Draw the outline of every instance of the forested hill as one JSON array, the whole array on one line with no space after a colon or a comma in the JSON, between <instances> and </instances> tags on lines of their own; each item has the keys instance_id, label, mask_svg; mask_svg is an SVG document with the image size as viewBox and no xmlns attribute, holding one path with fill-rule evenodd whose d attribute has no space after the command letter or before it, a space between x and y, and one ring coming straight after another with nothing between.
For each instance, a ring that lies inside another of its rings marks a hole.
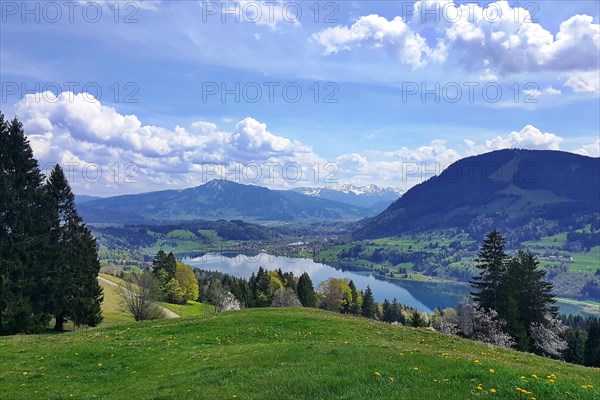
<instances>
[{"instance_id":1,"label":"forested hill","mask_svg":"<svg viewBox=\"0 0 600 400\"><path fill-rule=\"evenodd\" d=\"M356 238L380 237L402 233L454 227L466 229L472 232L484 232L494 228L509 230L519 227L530 229L527 225L534 222L543 224L547 222L569 226L575 219L598 213L600 209L600 158L593 158L566 152L511 149L506 149L461 159L450 166L439 175L413 187L387 209L375 217L368 220L355 233Z\"/></svg>"}]
</instances>

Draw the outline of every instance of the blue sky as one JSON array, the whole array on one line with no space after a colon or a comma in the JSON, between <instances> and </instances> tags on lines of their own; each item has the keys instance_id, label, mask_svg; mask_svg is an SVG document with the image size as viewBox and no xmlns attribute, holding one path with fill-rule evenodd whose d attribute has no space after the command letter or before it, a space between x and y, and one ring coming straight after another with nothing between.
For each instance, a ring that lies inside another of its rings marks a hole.
<instances>
[{"instance_id":1,"label":"blue sky","mask_svg":"<svg viewBox=\"0 0 600 400\"><path fill-rule=\"evenodd\" d=\"M205 164L217 162L222 169L236 170L232 166L262 165L262 179L252 182L274 187L328 184L322 178L326 163L336 164L335 179L341 183L374 184L407 188L423 177L405 175L405 165L412 163L419 168L440 168L464 156L507 147L558 149L599 157L599 3L595 1L554 1L520 2L522 9L509 2L417 1L404 1L282 2L140 1L119 3L82 1L70 10L61 1L56 8L33 2L3 2L0 37L1 109L8 116L20 116L42 165L56 162L73 165L73 186L78 193L105 195L198 185L206 181ZM301 180L285 179L280 169L291 162L304 171ZM280 163L277 179L267 179L263 163ZM317 163L320 173L318 179L309 172ZM54 93L33 95L46 89ZM134 177L126 181L125 169Z\"/></svg>"}]
</instances>

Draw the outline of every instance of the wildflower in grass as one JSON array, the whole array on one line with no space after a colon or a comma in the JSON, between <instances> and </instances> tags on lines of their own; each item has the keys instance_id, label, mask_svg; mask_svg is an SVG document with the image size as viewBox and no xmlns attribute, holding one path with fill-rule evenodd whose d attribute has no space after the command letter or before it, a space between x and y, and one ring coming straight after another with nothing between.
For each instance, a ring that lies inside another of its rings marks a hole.
<instances>
[{"instance_id":1,"label":"wildflower in grass","mask_svg":"<svg viewBox=\"0 0 600 400\"><path fill-rule=\"evenodd\" d=\"M419 371L419 368L415 367L414 366L413 371Z\"/></svg>"},{"instance_id":2,"label":"wildflower in grass","mask_svg":"<svg viewBox=\"0 0 600 400\"><path fill-rule=\"evenodd\" d=\"M374 374L375 377L381 377L381 373L379 371L375 371Z\"/></svg>"},{"instance_id":3,"label":"wildflower in grass","mask_svg":"<svg viewBox=\"0 0 600 400\"><path fill-rule=\"evenodd\" d=\"M477 364L481 364L480 360L476 359L474 362Z\"/></svg>"},{"instance_id":4,"label":"wildflower in grass","mask_svg":"<svg viewBox=\"0 0 600 400\"><path fill-rule=\"evenodd\" d=\"M389 379L390 382L394 382L394 377L390 376Z\"/></svg>"},{"instance_id":5,"label":"wildflower in grass","mask_svg":"<svg viewBox=\"0 0 600 400\"><path fill-rule=\"evenodd\" d=\"M521 376L521 377L519 378L523 380L527 378L525 376Z\"/></svg>"},{"instance_id":6,"label":"wildflower in grass","mask_svg":"<svg viewBox=\"0 0 600 400\"><path fill-rule=\"evenodd\" d=\"M495 373L495 370L494 369L490 369L489 372L491 373Z\"/></svg>"},{"instance_id":7,"label":"wildflower in grass","mask_svg":"<svg viewBox=\"0 0 600 400\"><path fill-rule=\"evenodd\" d=\"M537 375L536 374L532 374L531 377L535 379L539 379Z\"/></svg>"},{"instance_id":8,"label":"wildflower in grass","mask_svg":"<svg viewBox=\"0 0 600 400\"><path fill-rule=\"evenodd\" d=\"M496 393L496 389L492 388L490 389L490 393Z\"/></svg>"},{"instance_id":9,"label":"wildflower in grass","mask_svg":"<svg viewBox=\"0 0 600 400\"><path fill-rule=\"evenodd\" d=\"M104 365L102 363L98 363L98 367L100 368Z\"/></svg>"},{"instance_id":10,"label":"wildflower in grass","mask_svg":"<svg viewBox=\"0 0 600 400\"><path fill-rule=\"evenodd\" d=\"M581 388L586 389L591 389L594 387L591 385L582 385Z\"/></svg>"},{"instance_id":11,"label":"wildflower in grass","mask_svg":"<svg viewBox=\"0 0 600 400\"><path fill-rule=\"evenodd\" d=\"M21 374L24 376L28 376L28 371L27 373L26 371Z\"/></svg>"}]
</instances>

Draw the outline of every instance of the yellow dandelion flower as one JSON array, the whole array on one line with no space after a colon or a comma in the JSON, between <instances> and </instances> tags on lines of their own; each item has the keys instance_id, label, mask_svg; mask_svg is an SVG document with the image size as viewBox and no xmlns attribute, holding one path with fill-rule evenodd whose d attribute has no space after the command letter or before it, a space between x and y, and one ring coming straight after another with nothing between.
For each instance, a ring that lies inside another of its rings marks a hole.
<instances>
[{"instance_id":1,"label":"yellow dandelion flower","mask_svg":"<svg viewBox=\"0 0 600 400\"><path fill-rule=\"evenodd\" d=\"M22 373L23 376L27 376L28 375L28 371L27 373L26 371Z\"/></svg>"},{"instance_id":2,"label":"yellow dandelion flower","mask_svg":"<svg viewBox=\"0 0 600 400\"><path fill-rule=\"evenodd\" d=\"M495 370L494 369L490 369L489 372L491 373L495 373Z\"/></svg>"},{"instance_id":3,"label":"yellow dandelion flower","mask_svg":"<svg viewBox=\"0 0 600 400\"><path fill-rule=\"evenodd\" d=\"M98 367L102 367L104 365L102 363L98 363Z\"/></svg>"},{"instance_id":4,"label":"yellow dandelion flower","mask_svg":"<svg viewBox=\"0 0 600 400\"><path fill-rule=\"evenodd\" d=\"M496 389L492 388L490 389L490 393L496 393Z\"/></svg>"},{"instance_id":5,"label":"yellow dandelion flower","mask_svg":"<svg viewBox=\"0 0 600 400\"><path fill-rule=\"evenodd\" d=\"M381 373L379 371L375 371L374 374L374 376L379 377L381 377Z\"/></svg>"}]
</instances>

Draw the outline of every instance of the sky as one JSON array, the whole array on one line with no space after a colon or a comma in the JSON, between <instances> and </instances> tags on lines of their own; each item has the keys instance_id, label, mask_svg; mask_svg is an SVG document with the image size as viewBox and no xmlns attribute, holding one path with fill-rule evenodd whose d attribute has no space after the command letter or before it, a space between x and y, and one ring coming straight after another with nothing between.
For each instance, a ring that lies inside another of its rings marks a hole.
<instances>
[{"instance_id":1,"label":"sky","mask_svg":"<svg viewBox=\"0 0 600 400\"><path fill-rule=\"evenodd\" d=\"M57 162L63 166L76 193L103 196L196 186L216 178L277 188L372 184L407 189L437 173L459 158L505 148L564 150L594 157L600 156L600 1L576 1L464 2L455 0L323 1L98 1L0 2L0 109L8 118L19 117L44 172Z\"/></svg>"}]
</instances>

